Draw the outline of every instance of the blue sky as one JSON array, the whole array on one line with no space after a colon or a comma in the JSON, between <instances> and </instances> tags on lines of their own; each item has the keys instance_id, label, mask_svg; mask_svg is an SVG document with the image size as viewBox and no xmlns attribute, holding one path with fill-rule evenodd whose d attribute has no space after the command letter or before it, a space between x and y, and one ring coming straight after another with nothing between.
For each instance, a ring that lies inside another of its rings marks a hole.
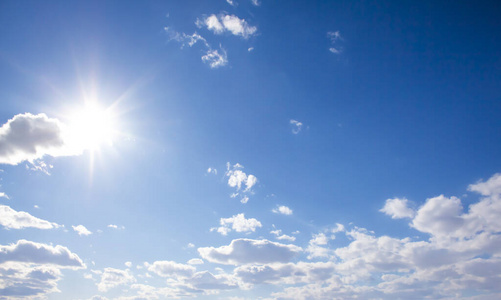
<instances>
[{"instance_id":1,"label":"blue sky","mask_svg":"<svg viewBox=\"0 0 501 300\"><path fill-rule=\"evenodd\" d=\"M84 1L80 2L2 1L0 9L0 299L278 299L491 299L501 297L501 133L501 63L500 6L494 1L467 2L447 1L362 1L192 0L184 1Z\"/></svg>"}]
</instances>

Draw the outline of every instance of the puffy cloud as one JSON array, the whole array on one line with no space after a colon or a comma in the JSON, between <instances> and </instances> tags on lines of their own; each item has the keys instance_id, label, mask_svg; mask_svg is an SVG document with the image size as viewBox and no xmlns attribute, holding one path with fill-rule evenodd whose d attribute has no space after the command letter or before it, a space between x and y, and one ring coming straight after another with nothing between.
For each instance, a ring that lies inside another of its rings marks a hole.
<instances>
[{"instance_id":1,"label":"puffy cloud","mask_svg":"<svg viewBox=\"0 0 501 300\"><path fill-rule=\"evenodd\" d=\"M217 228L212 228L211 231L216 230L223 235L227 235L231 230L238 232L255 232L256 228L263 226L257 219L252 218L246 219L244 214L240 213L229 218L221 218L220 223L221 227Z\"/></svg>"},{"instance_id":2,"label":"puffy cloud","mask_svg":"<svg viewBox=\"0 0 501 300\"><path fill-rule=\"evenodd\" d=\"M24 264L7 263L0 265L0 299L27 298L31 298L35 297L40 298L46 298L47 294L58 291L57 287L57 283L60 279L62 275L59 269L52 266L31 266Z\"/></svg>"},{"instance_id":3,"label":"puffy cloud","mask_svg":"<svg viewBox=\"0 0 501 300\"><path fill-rule=\"evenodd\" d=\"M299 247L291 244L287 245L266 240L239 239L235 239L227 246L222 246L217 248L211 247L206 247L198 248L198 251L202 258L203 258L210 262L235 265L255 263L263 263L263 264L275 262L287 262L303 250Z\"/></svg>"},{"instance_id":4,"label":"puffy cloud","mask_svg":"<svg viewBox=\"0 0 501 300\"><path fill-rule=\"evenodd\" d=\"M54 157L76 155L81 154L82 150L69 146L66 126L56 119L49 118L44 114L33 115L29 113L16 115L0 128L0 163L15 165L23 161L33 161L46 155L49 155Z\"/></svg>"},{"instance_id":5,"label":"puffy cloud","mask_svg":"<svg viewBox=\"0 0 501 300\"><path fill-rule=\"evenodd\" d=\"M227 171L224 175L228 177L228 185L243 193L252 193L252 188L257 184L258 180L256 176L251 174L247 174L240 169L245 168L241 164L237 163L234 165L232 167L228 161L227 166ZM245 204L248 202L249 198L246 194L242 195L241 203ZM233 198L239 195L239 193L234 193L230 196ZM243 185L245 188L241 190Z\"/></svg>"},{"instance_id":6,"label":"puffy cloud","mask_svg":"<svg viewBox=\"0 0 501 300\"><path fill-rule=\"evenodd\" d=\"M418 230L436 235L448 235L457 230L463 225L464 221L460 215L463 209L460 199L455 197L447 198L442 195L434 198L427 199L426 203L418 210L415 217L412 222L412 226Z\"/></svg>"},{"instance_id":7,"label":"puffy cloud","mask_svg":"<svg viewBox=\"0 0 501 300\"><path fill-rule=\"evenodd\" d=\"M224 66L228 63L227 54L225 50L221 48L220 49L221 53L217 50L209 49L203 57L202 55L202 60L203 62L208 64L212 68L218 68Z\"/></svg>"},{"instance_id":8,"label":"puffy cloud","mask_svg":"<svg viewBox=\"0 0 501 300\"><path fill-rule=\"evenodd\" d=\"M81 225L76 225L78 226L72 226L73 230L77 232L80 236L84 235L88 235L92 234L92 232L88 230L85 226Z\"/></svg>"},{"instance_id":9,"label":"puffy cloud","mask_svg":"<svg viewBox=\"0 0 501 300\"><path fill-rule=\"evenodd\" d=\"M20 240L15 244L5 245L0 245L0 263L9 262L18 262L38 264L49 264L61 267L69 267L80 268L85 266L80 258L75 254L69 251L69 249L60 245L54 246L24 240Z\"/></svg>"},{"instance_id":10,"label":"puffy cloud","mask_svg":"<svg viewBox=\"0 0 501 300\"><path fill-rule=\"evenodd\" d=\"M235 276L245 283L250 284L260 284L264 283L277 284L293 284L306 283L326 280L335 272L335 264L331 262L318 262L314 263L298 262L297 264L291 263L278 263L262 265L246 265L238 267L234 270Z\"/></svg>"},{"instance_id":11,"label":"puffy cloud","mask_svg":"<svg viewBox=\"0 0 501 300\"><path fill-rule=\"evenodd\" d=\"M288 215L292 215L293 214L293 210L286 206L280 206L272 210L273 213Z\"/></svg>"},{"instance_id":12,"label":"puffy cloud","mask_svg":"<svg viewBox=\"0 0 501 300\"><path fill-rule=\"evenodd\" d=\"M99 292L106 292L111 289L118 286L132 283L136 282L136 280L129 270L123 270L112 268L105 268L103 273L101 275L101 280L97 285Z\"/></svg>"},{"instance_id":13,"label":"puffy cloud","mask_svg":"<svg viewBox=\"0 0 501 300\"><path fill-rule=\"evenodd\" d=\"M408 205L409 201L405 198L401 199L397 198L392 198L394 199L387 199L385 204L384 206L380 211L388 215L393 219L408 218L413 218L415 214L414 210L410 209Z\"/></svg>"},{"instance_id":14,"label":"puffy cloud","mask_svg":"<svg viewBox=\"0 0 501 300\"><path fill-rule=\"evenodd\" d=\"M57 228L61 227L61 225L37 218L26 212L20 211L16 211L8 206L4 205L0 205L0 225L1 225L8 229L21 229L31 227L31 228L46 229L50 229Z\"/></svg>"},{"instance_id":15,"label":"puffy cloud","mask_svg":"<svg viewBox=\"0 0 501 300\"><path fill-rule=\"evenodd\" d=\"M283 234L282 235L282 230L277 229L277 230L270 231L270 233L276 236L276 239L281 240L291 241L295 241L296 239L295 237Z\"/></svg>"},{"instance_id":16,"label":"puffy cloud","mask_svg":"<svg viewBox=\"0 0 501 300\"><path fill-rule=\"evenodd\" d=\"M293 134L297 134L302 130L303 124L303 123L296 120L291 119L289 123L291 124L292 128L292 132Z\"/></svg>"},{"instance_id":17,"label":"puffy cloud","mask_svg":"<svg viewBox=\"0 0 501 300\"><path fill-rule=\"evenodd\" d=\"M256 33L258 27L251 26L243 19L241 19L234 15L226 15L222 14L219 17L213 14L202 20L198 20L197 23L198 26L204 26L216 34L220 34L226 31L228 31L234 35L242 37L246 39Z\"/></svg>"},{"instance_id":18,"label":"puffy cloud","mask_svg":"<svg viewBox=\"0 0 501 300\"><path fill-rule=\"evenodd\" d=\"M183 281L192 288L199 290L224 290L237 288L238 284L233 280L227 276L223 274L215 275L207 271L202 271L195 274L190 278Z\"/></svg>"},{"instance_id":19,"label":"puffy cloud","mask_svg":"<svg viewBox=\"0 0 501 300\"><path fill-rule=\"evenodd\" d=\"M196 268L192 266L178 263L171 261L155 261L154 263L148 266L148 270L160 276L165 277L188 277L192 276L195 272Z\"/></svg>"},{"instance_id":20,"label":"puffy cloud","mask_svg":"<svg viewBox=\"0 0 501 300\"><path fill-rule=\"evenodd\" d=\"M475 184L472 184L468 186L468 190L471 191L477 192L484 196L489 196L500 195L501 193L501 173L496 173L498 174L495 174L485 182L481 182L481 181Z\"/></svg>"},{"instance_id":21,"label":"puffy cloud","mask_svg":"<svg viewBox=\"0 0 501 300\"><path fill-rule=\"evenodd\" d=\"M212 174L217 175L217 169L209 167L207 170L208 175L209 174Z\"/></svg>"},{"instance_id":22,"label":"puffy cloud","mask_svg":"<svg viewBox=\"0 0 501 300\"><path fill-rule=\"evenodd\" d=\"M204 264L203 260L202 259L194 258L192 259L190 259L187 263L190 265L197 265Z\"/></svg>"},{"instance_id":23,"label":"puffy cloud","mask_svg":"<svg viewBox=\"0 0 501 300\"><path fill-rule=\"evenodd\" d=\"M8 195L3 192L0 192L0 198L3 198L10 199Z\"/></svg>"},{"instance_id":24,"label":"puffy cloud","mask_svg":"<svg viewBox=\"0 0 501 300\"><path fill-rule=\"evenodd\" d=\"M112 229L121 230L125 229L125 227L123 226L119 226L114 224L111 224L107 225L107 227Z\"/></svg>"}]
</instances>

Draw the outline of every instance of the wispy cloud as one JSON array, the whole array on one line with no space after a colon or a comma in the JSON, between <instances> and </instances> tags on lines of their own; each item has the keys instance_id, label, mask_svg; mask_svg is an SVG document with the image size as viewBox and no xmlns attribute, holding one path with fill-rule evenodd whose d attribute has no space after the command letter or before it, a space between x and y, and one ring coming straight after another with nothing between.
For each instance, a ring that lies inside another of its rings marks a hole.
<instances>
[{"instance_id":1,"label":"wispy cloud","mask_svg":"<svg viewBox=\"0 0 501 300\"><path fill-rule=\"evenodd\" d=\"M303 124L302 122L292 119L289 122L292 127L292 132L293 134L297 134L302 130Z\"/></svg>"},{"instance_id":2,"label":"wispy cloud","mask_svg":"<svg viewBox=\"0 0 501 300\"><path fill-rule=\"evenodd\" d=\"M331 45L331 46L329 49L329 51L335 54L340 54L342 51L342 47L338 45L340 40L343 40L339 31L335 31L333 32L329 32L327 33L327 37L329 38Z\"/></svg>"},{"instance_id":3,"label":"wispy cloud","mask_svg":"<svg viewBox=\"0 0 501 300\"><path fill-rule=\"evenodd\" d=\"M221 34L225 32L229 32L236 36L240 36L246 39L253 35L257 33L257 27L249 25L245 19L241 19L237 16L233 15L220 14L219 16L213 14L201 20L197 20L196 24L200 27L205 27L209 30L216 34Z\"/></svg>"}]
</instances>

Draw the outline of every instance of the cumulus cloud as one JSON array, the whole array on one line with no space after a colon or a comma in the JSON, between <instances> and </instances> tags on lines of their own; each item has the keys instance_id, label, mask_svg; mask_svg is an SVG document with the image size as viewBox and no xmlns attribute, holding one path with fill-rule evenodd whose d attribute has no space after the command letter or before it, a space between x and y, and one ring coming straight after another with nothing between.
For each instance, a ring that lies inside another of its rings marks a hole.
<instances>
[{"instance_id":1,"label":"cumulus cloud","mask_svg":"<svg viewBox=\"0 0 501 300\"><path fill-rule=\"evenodd\" d=\"M197 249L202 258L210 262L233 265L257 263L288 262L302 250L300 247L289 244L289 245L273 242L267 240L235 239L227 246L222 246L217 248L211 247L202 247Z\"/></svg>"},{"instance_id":2,"label":"cumulus cloud","mask_svg":"<svg viewBox=\"0 0 501 300\"><path fill-rule=\"evenodd\" d=\"M208 175L209 174L212 174L217 175L217 169L209 167L207 170Z\"/></svg>"},{"instance_id":3,"label":"cumulus cloud","mask_svg":"<svg viewBox=\"0 0 501 300\"><path fill-rule=\"evenodd\" d=\"M293 213L292 209L286 206L279 206L271 211L274 213L288 215L292 215Z\"/></svg>"},{"instance_id":4,"label":"cumulus cloud","mask_svg":"<svg viewBox=\"0 0 501 300\"><path fill-rule=\"evenodd\" d=\"M154 263L148 266L148 270L160 276L165 277L177 277L175 278L184 277L188 277L192 276L195 272L196 268L190 265L182 264L171 261L155 261Z\"/></svg>"},{"instance_id":5,"label":"cumulus cloud","mask_svg":"<svg viewBox=\"0 0 501 300\"><path fill-rule=\"evenodd\" d=\"M63 267L71 267L78 268L85 267L81 259L67 248L59 245L55 246L33 242L25 240L19 240L16 244L4 245L0 245L0 263L9 262L18 262L40 264L48 264Z\"/></svg>"},{"instance_id":6,"label":"cumulus cloud","mask_svg":"<svg viewBox=\"0 0 501 300\"><path fill-rule=\"evenodd\" d=\"M256 228L263 226L257 219L252 218L246 219L244 213L240 213L229 218L220 218L220 227L216 228L212 228L211 231L217 231L223 235L227 235L231 230L238 232L255 232Z\"/></svg>"},{"instance_id":7,"label":"cumulus cloud","mask_svg":"<svg viewBox=\"0 0 501 300\"><path fill-rule=\"evenodd\" d=\"M16 211L9 207L5 205L0 205L0 225L1 225L8 229L20 229L27 228L50 229L62 227L62 226L55 223L44 220L37 218L26 212L20 211Z\"/></svg>"},{"instance_id":8,"label":"cumulus cloud","mask_svg":"<svg viewBox=\"0 0 501 300\"><path fill-rule=\"evenodd\" d=\"M480 181L479 183L469 185L468 188L469 191L477 192L484 196L489 196L500 195L501 193L501 173L496 173L498 174L495 174L485 182Z\"/></svg>"},{"instance_id":9,"label":"cumulus cloud","mask_svg":"<svg viewBox=\"0 0 501 300\"><path fill-rule=\"evenodd\" d=\"M275 238L279 240L291 241L295 241L296 239L295 237L284 234L282 234L282 230L278 230L274 230L269 232L277 237Z\"/></svg>"},{"instance_id":10,"label":"cumulus cloud","mask_svg":"<svg viewBox=\"0 0 501 300\"><path fill-rule=\"evenodd\" d=\"M385 204L384 206L380 211L388 215L393 219L408 218L413 218L415 214L414 210L412 210L409 206L409 201L406 199L392 198L394 199L387 199Z\"/></svg>"},{"instance_id":11,"label":"cumulus cloud","mask_svg":"<svg viewBox=\"0 0 501 300\"><path fill-rule=\"evenodd\" d=\"M10 199L8 195L3 192L0 192L0 198L3 198Z\"/></svg>"},{"instance_id":12,"label":"cumulus cloud","mask_svg":"<svg viewBox=\"0 0 501 300\"><path fill-rule=\"evenodd\" d=\"M203 260L202 259L194 258L192 259L190 259L187 263L190 265L197 265L204 264Z\"/></svg>"},{"instance_id":13,"label":"cumulus cloud","mask_svg":"<svg viewBox=\"0 0 501 300\"><path fill-rule=\"evenodd\" d=\"M130 284L136 282L136 280L129 270L123 270L112 268L105 268L103 273L101 275L101 280L97 285L99 292L106 292L115 287L122 285Z\"/></svg>"},{"instance_id":14,"label":"cumulus cloud","mask_svg":"<svg viewBox=\"0 0 501 300\"><path fill-rule=\"evenodd\" d=\"M234 15L228 15L222 14L218 16L213 14L202 20L198 20L196 24L200 27L204 26L211 31L216 34L221 34L224 32L229 32L234 35L242 37L246 39L253 35L257 32L257 27L251 26L243 19L241 19Z\"/></svg>"},{"instance_id":15,"label":"cumulus cloud","mask_svg":"<svg viewBox=\"0 0 501 300\"><path fill-rule=\"evenodd\" d=\"M44 113L36 115L28 113L16 115L0 128L0 163L14 165L24 161L33 161L47 155L55 157L60 156L68 156L81 154L82 150L69 145L67 129L58 119L48 118Z\"/></svg>"},{"instance_id":16,"label":"cumulus cloud","mask_svg":"<svg viewBox=\"0 0 501 300\"><path fill-rule=\"evenodd\" d=\"M302 130L303 124L303 123L296 120L291 119L289 123L291 124L292 128L292 132L293 134L297 134Z\"/></svg>"},{"instance_id":17,"label":"cumulus cloud","mask_svg":"<svg viewBox=\"0 0 501 300\"><path fill-rule=\"evenodd\" d=\"M80 236L84 235L86 236L92 234L92 232L88 230L85 226L81 225L76 225L78 226L72 226L73 230L77 232Z\"/></svg>"},{"instance_id":18,"label":"cumulus cloud","mask_svg":"<svg viewBox=\"0 0 501 300\"><path fill-rule=\"evenodd\" d=\"M238 287L238 284L228 276L221 274L215 275L207 271L201 271L203 272L198 272L188 279L185 279L184 282L186 284L190 287L194 289L201 290L221 290L234 289Z\"/></svg>"},{"instance_id":19,"label":"cumulus cloud","mask_svg":"<svg viewBox=\"0 0 501 300\"><path fill-rule=\"evenodd\" d=\"M252 193L252 188L257 184L258 180L256 176L251 174L247 174L241 170L245 167L238 163L232 166L228 161L227 164L227 170L225 174L228 178L228 185L236 189L237 193L234 193L230 196L233 198L238 196L239 192L243 193L241 201L244 204L248 202L249 198L245 193ZM243 185L246 187L242 190Z\"/></svg>"}]
</instances>

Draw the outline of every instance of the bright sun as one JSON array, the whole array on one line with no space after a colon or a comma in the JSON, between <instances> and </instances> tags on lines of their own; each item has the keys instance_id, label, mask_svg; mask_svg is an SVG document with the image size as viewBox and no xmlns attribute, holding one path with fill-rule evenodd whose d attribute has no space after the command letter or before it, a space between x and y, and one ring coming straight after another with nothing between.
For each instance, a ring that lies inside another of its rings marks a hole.
<instances>
[{"instance_id":1,"label":"bright sun","mask_svg":"<svg viewBox=\"0 0 501 300\"><path fill-rule=\"evenodd\" d=\"M109 109L105 109L101 107L95 102L88 102L80 111L76 112L72 118L70 127L71 129L71 134L75 142L83 149L88 149L92 151L98 150L101 145L106 144L111 144L113 139L114 131L114 119L112 114Z\"/></svg>"}]
</instances>

